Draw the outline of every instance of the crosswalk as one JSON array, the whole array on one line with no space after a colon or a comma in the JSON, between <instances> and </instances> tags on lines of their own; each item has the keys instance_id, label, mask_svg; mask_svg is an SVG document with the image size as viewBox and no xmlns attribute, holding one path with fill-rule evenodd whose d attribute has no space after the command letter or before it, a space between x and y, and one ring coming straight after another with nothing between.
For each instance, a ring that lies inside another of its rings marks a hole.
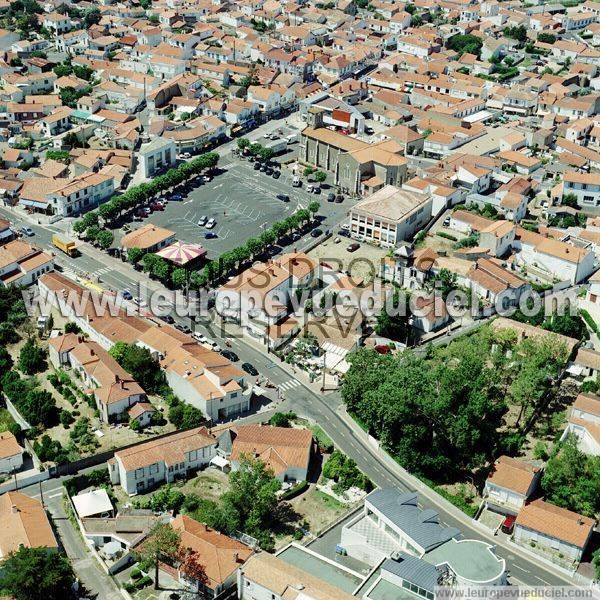
<instances>
[{"instance_id":1,"label":"crosswalk","mask_svg":"<svg viewBox=\"0 0 600 600\"><path fill-rule=\"evenodd\" d=\"M298 380L294 379L290 379L290 380L284 382L278 385L279 388L285 391L301 385L301 384Z\"/></svg>"}]
</instances>

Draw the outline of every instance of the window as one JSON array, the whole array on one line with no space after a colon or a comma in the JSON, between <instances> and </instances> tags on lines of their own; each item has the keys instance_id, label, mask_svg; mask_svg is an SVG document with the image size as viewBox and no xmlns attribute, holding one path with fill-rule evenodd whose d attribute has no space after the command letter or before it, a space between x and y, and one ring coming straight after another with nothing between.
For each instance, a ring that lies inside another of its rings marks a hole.
<instances>
[{"instance_id":1,"label":"window","mask_svg":"<svg viewBox=\"0 0 600 600\"><path fill-rule=\"evenodd\" d=\"M144 474L144 469L142 468L138 469L136 469L135 474L135 479L139 479L143 478Z\"/></svg>"},{"instance_id":2,"label":"window","mask_svg":"<svg viewBox=\"0 0 600 600\"><path fill-rule=\"evenodd\" d=\"M158 463L153 463L155 464L150 465L149 471L151 474L156 473L158 472L159 468Z\"/></svg>"}]
</instances>

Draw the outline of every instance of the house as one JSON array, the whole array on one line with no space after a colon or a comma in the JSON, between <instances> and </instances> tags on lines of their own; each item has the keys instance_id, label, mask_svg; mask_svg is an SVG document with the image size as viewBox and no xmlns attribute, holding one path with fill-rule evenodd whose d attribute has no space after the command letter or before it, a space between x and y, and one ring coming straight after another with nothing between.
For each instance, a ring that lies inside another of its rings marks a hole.
<instances>
[{"instance_id":1,"label":"house","mask_svg":"<svg viewBox=\"0 0 600 600\"><path fill-rule=\"evenodd\" d=\"M570 435L576 436L578 448L585 453L594 456L600 456L600 396L589 393L580 393L571 407L569 413L567 425L560 440L563 441Z\"/></svg>"},{"instance_id":2,"label":"house","mask_svg":"<svg viewBox=\"0 0 600 600\"><path fill-rule=\"evenodd\" d=\"M530 549L539 546L547 552L561 555L576 562L580 561L589 541L596 523L593 519L581 515L538 499L524 506L520 511L515 522L514 537L516 542L527 545Z\"/></svg>"},{"instance_id":3,"label":"house","mask_svg":"<svg viewBox=\"0 0 600 600\"><path fill-rule=\"evenodd\" d=\"M432 199L430 195L422 194L399 188L392 185L387 185L350 208L349 215L350 233L353 238L379 244L384 247L396 247L400 242L409 240L428 223L432 215Z\"/></svg>"},{"instance_id":4,"label":"house","mask_svg":"<svg viewBox=\"0 0 600 600\"><path fill-rule=\"evenodd\" d=\"M149 178L161 171L167 169L175 164L176 160L176 156L175 141L166 138L158 137L151 141L141 145L139 152L139 161L143 178Z\"/></svg>"},{"instance_id":5,"label":"house","mask_svg":"<svg viewBox=\"0 0 600 600\"><path fill-rule=\"evenodd\" d=\"M238 571L237 581L238 595L239 600L354 600L354 596L302 569L266 552L258 552L250 557Z\"/></svg>"},{"instance_id":6,"label":"house","mask_svg":"<svg viewBox=\"0 0 600 600\"><path fill-rule=\"evenodd\" d=\"M148 402L138 402L131 407L128 411L129 421L136 421L142 428L151 424L153 417L157 412L155 408Z\"/></svg>"},{"instance_id":7,"label":"house","mask_svg":"<svg viewBox=\"0 0 600 600\"><path fill-rule=\"evenodd\" d=\"M104 168L97 172L87 172L62 183L46 196L49 209L53 214L63 216L73 216L88 211L113 195L115 189L113 176L105 172Z\"/></svg>"},{"instance_id":8,"label":"house","mask_svg":"<svg viewBox=\"0 0 600 600\"><path fill-rule=\"evenodd\" d=\"M480 231L480 238L479 245L483 248L487 248L493 257L502 257L510 250L515 238L516 231L514 223L508 221L500 220L493 222Z\"/></svg>"},{"instance_id":9,"label":"house","mask_svg":"<svg viewBox=\"0 0 600 600\"><path fill-rule=\"evenodd\" d=\"M42 503L38 500L16 491L11 491L0 496L0 539L0 559L5 558L23 546L27 548L46 548L50 550L58 550L58 543Z\"/></svg>"},{"instance_id":10,"label":"house","mask_svg":"<svg viewBox=\"0 0 600 600\"><path fill-rule=\"evenodd\" d=\"M132 248L138 248L147 252L154 252L170 244L175 241L175 232L149 223L141 227L124 235L120 242L123 249L128 250Z\"/></svg>"},{"instance_id":11,"label":"house","mask_svg":"<svg viewBox=\"0 0 600 600\"><path fill-rule=\"evenodd\" d=\"M235 434L230 459L233 470L237 470L243 457L261 459L280 481L298 481L307 480L308 471L313 453L313 438L310 430L304 429L265 426L260 425L241 425L234 428Z\"/></svg>"},{"instance_id":12,"label":"house","mask_svg":"<svg viewBox=\"0 0 600 600\"><path fill-rule=\"evenodd\" d=\"M206 466L216 454L217 440L205 427L198 427L132 447L117 451L112 459L108 460L108 469L112 485L119 484L129 496L150 490L163 482L168 483Z\"/></svg>"},{"instance_id":13,"label":"house","mask_svg":"<svg viewBox=\"0 0 600 600\"><path fill-rule=\"evenodd\" d=\"M70 366L79 378L88 389L87 393L94 398L101 417L106 422L122 421L127 420L127 410L137 403L146 401L146 394L142 387L116 361L100 344L94 341L87 341L81 336L70 333L65 335L54 337L49 340L49 357L55 367Z\"/></svg>"},{"instance_id":14,"label":"house","mask_svg":"<svg viewBox=\"0 0 600 600\"><path fill-rule=\"evenodd\" d=\"M16 239L0 247L0 283L6 287L10 285L28 286L36 282L41 275L54 270L54 257L41 249L22 240Z\"/></svg>"},{"instance_id":15,"label":"house","mask_svg":"<svg viewBox=\"0 0 600 600\"><path fill-rule=\"evenodd\" d=\"M0 473L5 474L11 474L15 471L18 471L23 465L23 456L24 450L18 443L14 434L8 431L0 433Z\"/></svg>"},{"instance_id":16,"label":"house","mask_svg":"<svg viewBox=\"0 0 600 600\"><path fill-rule=\"evenodd\" d=\"M505 307L517 305L522 295L531 289L531 284L514 273L503 267L501 262L495 259L479 258L473 264L467 275L472 290L485 300L495 305L499 302L499 306Z\"/></svg>"},{"instance_id":17,"label":"house","mask_svg":"<svg viewBox=\"0 0 600 600\"><path fill-rule=\"evenodd\" d=\"M196 553L201 560L208 580L201 588L205 598L214 598L236 585L238 571L253 554L253 550L244 544L212 529L186 515L180 514L171 522L172 528L181 535L181 547ZM197 583L190 580L178 569L179 580L189 584L196 590Z\"/></svg>"},{"instance_id":18,"label":"house","mask_svg":"<svg viewBox=\"0 0 600 600\"><path fill-rule=\"evenodd\" d=\"M533 232L517 227L517 237L514 243L517 253L515 257L515 264L519 267L524 266L530 274L549 281L556 279L560 281L569 281L572 285L580 282L596 271L594 254L589 248L583 248Z\"/></svg>"},{"instance_id":19,"label":"house","mask_svg":"<svg viewBox=\"0 0 600 600\"><path fill-rule=\"evenodd\" d=\"M343 525L340 546L352 557L373 566L388 558L406 553L440 569L446 583L462 585L501 585L505 583L505 561L497 557L489 544L478 540L456 539L461 533L458 529L442 525L437 512L431 508L420 509L417 493L413 492L401 492L395 489L378 489L370 493L365 499L363 510L353 517ZM471 568L476 562L478 569Z\"/></svg>"},{"instance_id":20,"label":"house","mask_svg":"<svg viewBox=\"0 0 600 600\"><path fill-rule=\"evenodd\" d=\"M581 173L574 171L569 171L564 174L562 190L562 197L568 194L576 196L578 206L583 209L597 209L600 205L600 174L594 173Z\"/></svg>"},{"instance_id":21,"label":"house","mask_svg":"<svg viewBox=\"0 0 600 600\"><path fill-rule=\"evenodd\" d=\"M524 505L536 489L543 470L538 466L526 461L517 458L513 458L503 455L496 460L486 480L483 494L487 508L502 514L516 514Z\"/></svg>"}]
</instances>

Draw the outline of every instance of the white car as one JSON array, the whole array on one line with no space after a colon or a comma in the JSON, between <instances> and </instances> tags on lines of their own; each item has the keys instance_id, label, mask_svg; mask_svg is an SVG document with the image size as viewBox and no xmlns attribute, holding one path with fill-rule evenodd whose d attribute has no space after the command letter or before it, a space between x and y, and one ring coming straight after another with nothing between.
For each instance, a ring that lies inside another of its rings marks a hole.
<instances>
[{"instance_id":1,"label":"white car","mask_svg":"<svg viewBox=\"0 0 600 600\"><path fill-rule=\"evenodd\" d=\"M206 225L208 218L205 216L201 216L197 223L197 224L199 227L203 227Z\"/></svg>"},{"instance_id":2,"label":"white car","mask_svg":"<svg viewBox=\"0 0 600 600\"><path fill-rule=\"evenodd\" d=\"M208 338L206 336L199 332L194 332L192 335L199 343L204 344L209 342Z\"/></svg>"},{"instance_id":3,"label":"white car","mask_svg":"<svg viewBox=\"0 0 600 600\"><path fill-rule=\"evenodd\" d=\"M214 218L210 218L206 223L205 227L208 229L210 229L214 228L216 224L216 220Z\"/></svg>"}]
</instances>

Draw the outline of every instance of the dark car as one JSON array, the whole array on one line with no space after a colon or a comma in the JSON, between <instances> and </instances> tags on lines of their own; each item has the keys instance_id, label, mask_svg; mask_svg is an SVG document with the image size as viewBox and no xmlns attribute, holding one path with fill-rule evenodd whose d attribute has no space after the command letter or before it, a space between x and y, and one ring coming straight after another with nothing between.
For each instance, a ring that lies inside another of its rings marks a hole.
<instances>
[{"instance_id":1,"label":"dark car","mask_svg":"<svg viewBox=\"0 0 600 600\"><path fill-rule=\"evenodd\" d=\"M259 375L257 370L253 365L247 362L243 362L241 366L242 370L249 374L250 375L255 376Z\"/></svg>"},{"instance_id":2,"label":"dark car","mask_svg":"<svg viewBox=\"0 0 600 600\"><path fill-rule=\"evenodd\" d=\"M334 193L329 193L327 196L327 201L330 202L334 202L336 198Z\"/></svg>"},{"instance_id":3,"label":"dark car","mask_svg":"<svg viewBox=\"0 0 600 600\"><path fill-rule=\"evenodd\" d=\"M175 194L173 194L170 199L173 201L181 201L183 200L183 196L181 194L177 193ZM164 209L165 208L161 209L164 210Z\"/></svg>"},{"instance_id":4,"label":"dark car","mask_svg":"<svg viewBox=\"0 0 600 600\"><path fill-rule=\"evenodd\" d=\"M134 264L134 269L137 271L143 271L143 266L140 262Z\"/></svg>"},{"instance_id":5,"label":"dark car","mask_svg":"<svg viewBox=\"0 0 600 600\"><path fill-rule=\"evenodd\" d=\"M323 233L322 229L316 228L310 232L310 235L314 238L316 238L322 235Z\"/></svg>"},{"instance_id":6,"label":"dark car","mask_svg":"<svg viewBox=\"0 0 600 600\"><path fill-rule=\"evenodd\" d=\"M260 170L261 166L260 163L256 162L255 162L253 167L255 171L256 170Z\"/></svg>"},{"instance_id":7,"label":"dark car","mask_svg":"<svg viewBox=\"0 0 600 600\"><path fill-rule=\"evenodd\" d=\"M205 239L214 239L218 237L217 233L212 231L209 231L204 234Z\"/></svg>"},{"instance_id":8,"label":"dark car","mask_svg":"<svg viewBox=\"0 0 600 600\"><path fill-rule=\"evenodd\" d=\"M167 323L173 325L175 322L174 318L170 315L166 315L159 318L162 318L160 319Z\"/></svg>"},{"instance_id":9,"label":"dark car","mask_svg":"<svg viewBox=\"0 0 600 600\"><path fill-rule=\"evenodd\" d=\"M321 193L321 188L317 186L313 188L313 194L320 195Z\"/></svg>"},{"instance_id":10,"label":"dark car","mask_svg":"<svg viewBox=\"0 0 600 600\"><path fill-rule=\"evenodd\" d=\"M233 362L237 362L239 359L238 355L234 352L229 350L222 350L221 353L222 356Z\"/></svg>"},{"instance_id":11,"label":"dark car","mask_svg":"<svg viewBox=\"0 0 600 600\"><path fill-rule=\"evenodd\" d=\"M266 175L271 175L273 174L273 170L272 168L267 166L264 171Z\"/></svg>"},{"instance_id":12,"label":"dark car","mask_svg":"<svg viewBox=\"0 0 600 600\"><path fill-rule=\"evenodd\" d=\"M191 328L187 325L181 324L177 323L179 324L175 324L175 328L187 334L191 334L192 332Z\"/></svg>"},{"instance_id":13,"label":"dark car","mask_svg":"<svg viewBox=\"0 0 600 600\"><path fill-rule=\"evenodd\" d=\"M340 194L341 195L337 195L335 199L336 203L342 203L344 199L344 196Z\"/></svg>"},{"instance_id":14,"label":"dark car","mask_svg":"<svg viewBox=\"0 0 600 600\"><path fill-rule=\"evenodd\" d=\"M360 244L355 242L349 244L346 249L349 252L354 252L360 248Z\"/></svg>"},{"instance_id":15,"label":"dark car","mask_svg":"<svg viewBox=\"0 0 600 600\"><path fill-rule=\"evenodd\" d=\"M338 232L338 235L341 236L346 237L350 237L350 234L348 230L344 229L340 229Z\"/></svg>"},{"instance_id":16,"label":"dark car","mask_svg":"<svg viewBox=\"0 0 600 600\"><path fill-rule=\"evenodd\" d=\"M280 171L276 170L274 171L273 172L272 176L274 179L278 179L280 176Z\"/></svg>"},{"instance_id":17,"label":"dark car","mask_svg":"<svg viewBox=\"0 0 600 600\"><path fill-rule=\"evenodd\" d=\"M284 202L289 202L290 200L289 196L285 194L277 194L276 198Z\"/></svg>"}]
</instances>

